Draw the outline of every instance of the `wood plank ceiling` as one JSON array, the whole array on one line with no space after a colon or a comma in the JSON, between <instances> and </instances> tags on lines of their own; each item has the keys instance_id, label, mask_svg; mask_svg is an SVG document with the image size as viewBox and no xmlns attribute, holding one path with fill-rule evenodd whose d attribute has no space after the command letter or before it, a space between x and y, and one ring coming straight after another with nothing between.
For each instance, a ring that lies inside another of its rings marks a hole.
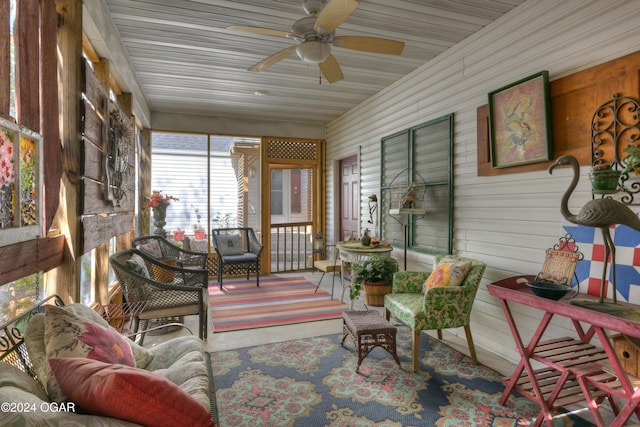
<instances>
[{"instance_id":1,"label":"wood plank ceiling","mask_svg":"<svg viewBox=\"0 0 640 427\"><path fill-rule=\"evenodd\" d=\"M320 123L328 122L479 30L523 2L525 0L361 0L356 10L336 31L336 35L369 36L394 39L405 42L405 49L400 56L368 53L338 48L331 49L342 69L344 80L331 84L322 79L317 65L303 62L295 53L262 72L248 72L248 68L268 56L297 43L294 39L238 32L227 29L231 24L257 26L289 31L296 20L306 16L301 0L105 0L152 112L162 112ZM270 95L257 96L255 91L268 91Z\"/></svg>"}]
</instances>

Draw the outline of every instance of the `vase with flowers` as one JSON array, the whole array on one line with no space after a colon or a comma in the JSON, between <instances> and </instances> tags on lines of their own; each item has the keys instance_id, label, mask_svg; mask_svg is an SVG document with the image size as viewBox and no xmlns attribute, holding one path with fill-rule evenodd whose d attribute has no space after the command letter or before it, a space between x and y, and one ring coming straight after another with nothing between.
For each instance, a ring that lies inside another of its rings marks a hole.
<instances>
[{"instance_id":1,"label":"vase with flowers","mask_svg":"<svg viewBox=\"0 0 640 427\"><path fill-rule=\"evenodd\" d=\"M178 201L178 199L170 195L162 195L162 190L153 190L153 191L147 206L153 209L153 216L155 229L154 234L162 237L166 237L166 230L163 228L166 224L166 213L171 201L173 200Z\"/></svg>"}]
</instances>

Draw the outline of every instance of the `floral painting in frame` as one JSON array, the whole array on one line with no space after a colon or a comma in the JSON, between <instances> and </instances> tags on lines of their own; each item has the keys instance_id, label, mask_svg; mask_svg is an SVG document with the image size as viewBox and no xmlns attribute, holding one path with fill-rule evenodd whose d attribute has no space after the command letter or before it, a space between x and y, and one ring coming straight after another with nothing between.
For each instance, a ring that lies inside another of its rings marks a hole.
<instances>
[{"instance_id":1,"label":"floral painting in frame","mask_svg":"<svg viewBox=\"0 0 640 427\"><path fill-rule=\"evenodd\" d=\"M550 117L549 77L547 71L542 71L489 93L489 119L491 156L492 168L502 168L550 160L552 143Z\"/></svg>"}]
</instances>

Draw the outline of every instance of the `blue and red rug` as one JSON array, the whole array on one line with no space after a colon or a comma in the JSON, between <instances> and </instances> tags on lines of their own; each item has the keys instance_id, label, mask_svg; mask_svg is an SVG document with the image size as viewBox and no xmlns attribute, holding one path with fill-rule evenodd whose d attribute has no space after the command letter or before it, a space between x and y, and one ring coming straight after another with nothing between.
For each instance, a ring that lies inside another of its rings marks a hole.
<instances>
[{"instance_id":1,"label":"blue and red rug","mask_svg":"<svg viewBox=\"0 0 640 427\"><path fill-rule=\"evenodd\" d=\"M474 363L467 357L437 340L422 334L420 369L418 373L410 372L411 336L408 328L402 327L398 331L398 351L404 370L399 370L392 357L382 349L375 349L363 362L360 369L361 375L354 373L357 360L352 343L347 339L343 348L340 344L341 335L332 335L258 346L249 348L211 353L220 426L373 426L396 427L419 426L460 427L515 427L532 425L539 411L538 406L525 398L511 396L505 407L498 403L504 388L500 381L500 374L484 366ZM589 422L573 415L557 415L556 426L592 426Z\"/></svg>"}]
</instances>

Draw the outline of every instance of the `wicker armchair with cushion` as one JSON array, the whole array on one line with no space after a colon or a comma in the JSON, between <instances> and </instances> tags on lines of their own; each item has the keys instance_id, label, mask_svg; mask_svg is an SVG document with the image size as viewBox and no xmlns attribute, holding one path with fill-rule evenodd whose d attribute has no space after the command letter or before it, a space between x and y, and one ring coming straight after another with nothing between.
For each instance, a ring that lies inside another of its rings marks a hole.
<instances>
[{"instance_id":1,"label":"wicker armchair with cushion","mask_svg":"<svg viewBox=\"0 0 640 427\"><path fill-rule=\"evenodd\" d=\"M399 272L394 275L391 294L386 294L384 303L386 320L389 320L391 315L411 328L413 332L413 346L412 367L415 373L418 369L420 334L422 330L437 329L438 339L442 339L442 329L464 327L472 360L477 363L477 359L470 328L470 315L477 290L487 265L475 260L449 255L438 255L435 260L436 264L433 272Z\"/></svg>"},{"instance_id":2,"label":"wicker armchair with cushion","mask_svg":"<svg viewBox=\"0 0 640 427\"><path fill-rule=\"evenodd\" d=\"M259 286L260 268L260 257L263 250L263 246L257 238L253 229L246 227L239 227L235 228L219 228L213 229L211 235L212 243L217 254L218 270L218 281L221 290L224 273L238 274L246 273L247 281L251 272L256 272L256 285Z\"/></svg>"},{"instance_id":3,"label":"wicker armchair with cushion","mask_svg":"<svg viewBox=\"0 0 640 427\"><path fill-rule=\"evenodd\" d=\"M110 264L124 292L145 303L144 307L134 319L134 333L138 331L139 322L143 321L142 330L147 329L149 320L176 316L199 315L199 338L207 338L208 282L208 273L205 269L189 267L185 268L169 265L137 249L129 249L115 254L110 257ZM144 340L144 332L139 342Z\"/></svg>"},{"instance_id":4,"label":"wicker armchair with cushion","mask_svg":"<svg viewBox=\"0 0 640 427\"><path fill-rule=\"evenodd\" d=\"M157 259L175 259L178 266L183 267L194 267L206 269L208 253L195 251L184 249L171 243L170 241L160 236L154 235L136 237L132 242L132 246Z\"/></svg>"}]
</instances>

